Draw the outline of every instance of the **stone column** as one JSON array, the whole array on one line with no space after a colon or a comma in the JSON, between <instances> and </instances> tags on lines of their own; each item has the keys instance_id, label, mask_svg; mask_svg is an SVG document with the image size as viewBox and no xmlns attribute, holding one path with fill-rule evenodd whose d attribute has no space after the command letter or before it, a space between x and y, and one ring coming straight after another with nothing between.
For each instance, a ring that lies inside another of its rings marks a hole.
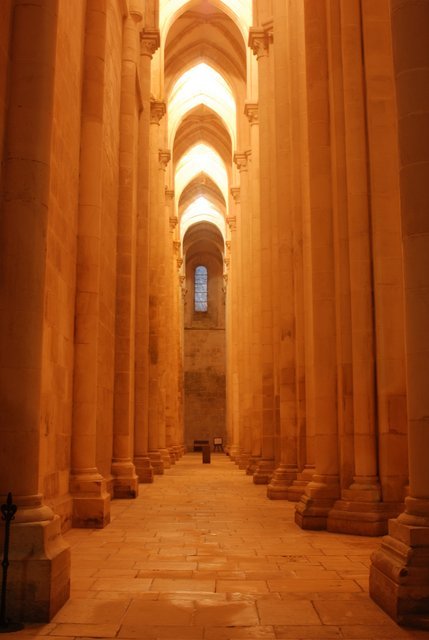
<instances>
[{"instance_id":1,"label":"stone column","mask_svg":"<svg viewBox=\"0 0 429 640\"><path fill-rule=\"evenodd\" d=\"M376 6L366 0L362 5L363 35L368 119L368 139L370 164L372 227L376 324L377 413L379 448L379 471L383 501L398 514L402 511L405 490L408 480L405 360L404 294L399 175L398 130L395 82L392 55L380 55L379 47L374 46L374 42L382 43L387 50L391 50L390 0L383 0Z\"/></svg>"},{"instance_id":2,"label":"stone column","mask_svg":"<svg viewBox=\"0 0 429 640\"><path fill-rule=\"evenodd\" d=\"M132 459L134 439L134 405L135 319L136 236L137 214L136 210L137 174L137 147L135 143L137 135L139 112L142 106L137 91L137 73L139 53L139 36L138 25L142 18L142 12L131 9L131 13L124 20L122 63L120 131L117 260L116 312L115 369L112 471L113 481L113 494L115 498L132 498L138 495L138 480Z\"/></svg>"},{"instance_id":3,"label":"stone column","mask_svg":"<svg viewBox=\"0 0 429 640\"><path fill-rule=\"evenodd\" d=\"M150 127L149 216L149 365L149 455L155 474L164 474L164 463L160 449L165 449L165 396L162 390L162 362L160 352L165 347L162 343L161 326L162 322L161 309L164 293L164 281L161 270L165 266L161 263L162 257L163 243L161 218L165 217L161 214L160 189L160 166L159 131L161 118L165 115L166 107L164 102L152 99L150 103Z\"/></svg>"},{"instance_id":4,"label":"stone column","mask_svg":"<svg viewBox=\"0 0 429 640\"><path fill-rule=\"evenodd\" d=\"M373 554L370 575L370 595L392 618L401 623L427 627L427 615L429 611L429 466L427 462L429 447L429 344L427 333L429 322L429 191L429 146L426 141L429 128L429 96L426 90L429 80L429 50L428 45L429 3L418 0L391 0L391 19L397 95L402 229L405 287L406 360L407 385L409 462L410 476L409 495L405 501L405 511L396 519L389 521L389 535L384 538L380 549Z\"/></svg>"},{"instance_id":5,"label":"stone column","mask_svg":"<svg viewBox=\"0 0 429 640\"><path fill-rule=\"evenodd\" d=\"M0 498L2 503L10 490L18 509L13 526L13 539L8 578L8 616L25 621L49 621L70 596L70 552L61 535L60 520L44 502L41 490L40 450L43 437L41 419L42 348L43 344L47 235L50 201L50 170L58 3L54 0L50 3L16 0L13 4L9 98L6 118L2 170L2 195L0 223L0 337L1 412L0 435L2 452L0 470Z\"/></svg>"},{"instance_id":6,"label":"stone column","mask_svg":"<svg viewBox=\"0 0 429 640\"><path fill-rule=\"evenodd\" d=\"M291 130L293 161L292 165L293 179L292 197L293 201L292 217L293 231L293 259L295 318L295 367L297 428L297 463L299 471L296 478L288 488L288 500L298 501L312 477L314 470L313 439L313 422L307 414L306 399L307 380L306 375L306 357L311 358L306 341L306 330L307 306L304 301L306 288L304 276L304 245L308 255L308 243L304 243L303 226L303 213L306 204L307 190L306 180L308 143L306 132L307 109L306 104L305 42L304 27L304 11L302 3L289 3L288 8L290 29L288 35L290 41L289 56L289 70L291 86Z\"/></svg>"},{"instance_id":7,"label":"stone column","mask_svg":"<svg viewBox=\"0 0 429 640\"><path fill-rule=\"evenodd\" d=\"M274 442L276 411L275 403L273 339L274 325L273 309L272 262L272 180L271 167L273 150L269 142L272 138L270 105L272 101L271 91L270 48L272 41L272 31L251 27L249 34L249 45L258 59L259 93L260 175L260 214L261 298L260 302L261 314L261 366L262 388L261 458L256 467L253 477L255 484L268 484L274 469Z\"/></svg>"},{"instance_id":8,"label":"stone column","mask_svg":"<svg viewBox=\"0 0 429 640\"><path fill-rule=\"evenodd\" d=\"M385 532L386 518L381 500L381 494L378 476L377 448L375 422L375 376L373 282L369 201L368 153L366 133L367 129L363 64L360 1L353 0L341 7L341 32L345 137L345 154L347 177L347 215L350 285L353 398L354 477L351 486L341 491L341 500L336 502L328 517L328 530L369 535L379 535Z\"/></svg>"},{"instance_id":9,"label":"stone column","mask_svg":"<svg viewBox=\"0 0 429 640\"><path fill-rule=\"evenodd\" d=\"M102 192L103 116L105 86L106 7L104 2L89 0L87 4L83 73L81 142L77 259L74 375L73 391L72 470L70 484L70 491L73 497L73 527L103 527L110 522L110 497L106 487L106 481L97 469L97 406L99 375L98 365L99 360L101 238L101 229L103 221Z\"/></svg>"},{"instance_id":10,"label":"stone column","mask_svg":"<svg viewBox=\"0 0 429 640\"><path fill-rule=\"evenodd\" d=\"M251 283L250 298L251 324L250 331L251 335L250 350L251 363L255 363L251 368L252 402L252 412L250 425L251 435L251 454L246 474L253 475L261 458L262 414L262 382L260 374L261 317L260 312L261 288L260 255L260 188L259 135L259 109L257 103L247 102L245 106L245 114L248 119L250 127L250 150L246 151L248 170L249 191L248 200L251 213L251 219L247 221L250 226L250 244L251 258L249 266L249 275Z\"/></svg>"},{"instance_id":11,"label":"stone column","mask_svg":"<svg viewBox=\"0 0 429 640\"><path fill-rule=\"evenodd\" d=\"M139 481L143 483L153 482L153 470L148 453L149 431L149 317L149 164L151 60L160 43L159 31L145 29L141 34L139 80L142 105L139 122L138 151L138 168L139 173L137 197L137 237L136 260L136 317L135 340L135 387L134 462Z\"/></svg>"},{"instance_id":12,"label":"stone column","mask_svg":"<svg viewBox=\"0 0 429 640\"><path fill-rule=\"evenodd\" d=\"M277 209L279 213L278 228L279 249L278 253L279 267L279 288L278 292L279 308L279 380L280 402L279 460L267 490L267 496L271 499L288 499L288 488L297 477L297 425L295 351L295 316L293 254L293 215L292 172L294 163L290 127L291 116L290 75L289 61L290 57L289 23L288 4L285 0L277 0L274 4L274 36L276 43L275 55L276 115L276 129Z\"/></svg>"},{"instance_id":13,"label":"stone column","mask_svg":"<svg viewBox=\"0 0 429 640\"><path fill-rule=\"evenodd\" d=\"M239 188L235 187L233 200L234 204L234 215L227 216L227 223L230 234L230 250L231 258L229 276L227 285L229 292L229 332L227 343L228 370L228 413L230 424L231 440L228 444L229 454L234 463L239 464L242 447L240 427L239 394L239 360L238 355L239 333L239 320L240 316L239 299L240 291L239 280L240 258L240 247L238 243L236 207L239 201Z\"/></svg>"},{"instance_id":14,"label":"stone column","mask_svg":"<svg viewBox=\"0 0 429 640\"><path fill-rule=\"evenodd\" d=\"M307 85L308 170L308 213L304 215L309 253L307 267L308 287L311 293L310 306L308 310L309 352L312 358L306 363L309 382L308 387L308 407L314 422L316 467L312 481L307 484L305 492L297 506L295 520L303 528L322 529L326 527L328 512L339 495L338 433L337 428L335 293L334 260L331 181L331 159L328 80L326 6L323 0L304 0Z\"/></svg>"},{"instance_id":15,"label":"stone column","mask_svg":"<svg viewBox=\"0 0 429 640\"><path fill-rule=\"evenodd\" d=\"M236 263L236 292L238 307L238 322L236 338L239 346L238 350L239 358L239 409L240 431L240 452L238 460L239 469L247 469L251 453L251 417L252 401L250 367L250 330L252 310L250 302L250 292L251 284L249 280L250 258L250 218L248 170L246 153L237 153L233 157L240 174L240 186L239 190L230 189L236 205L237 219L237 243L239 247Z\"/></svg>"},{"instance_id":16,"label":"stone column","mask_svg":"<svg viewBox=\"0 0 429 640\"><path fill-rule=\"evenodd\" d=\"M169 230L166 248L166 272L167 294L166 304L167 334L167 356L168 360L167 373L167 387L166 391L167 401L166 428L166 443L170 456L171 463L174 464L178 458L177 446L178 442L177 432L178 426L178 353L176 336L180 326L177 315L176 300L176 288L177 258L175 254L174 244L175 230L179 220L174 214L174 190L165 188L166 216Z\"/></svg>"},{"instance_id":17,"label":"stone column","mask_svg":"<svg viewBox=\"0 0 429 640\"><path fill-rule=\"evenodd\" d=\"M158 156L159 163L158 180L157 215L158 232L151 236L151 242L156 242L158 246L156 252L158 277L151 292L151 297L156 300L158 305L157 314L157 321L158 383L159 394L162 399L160 405L162 409L158 419L159 450L164 464L164 468L169 468L171 464L170 452L167 447L168 391L169 374L171 369L171 363L169 359L168 342L168 332L170 316L168 299L169 291L168 281L170 274L169 267L171 263L168 248L170 243L169 224L169 212L166 206L166 169L172 155L169 150L160 149Z\"/></svg>"}]
</instances>

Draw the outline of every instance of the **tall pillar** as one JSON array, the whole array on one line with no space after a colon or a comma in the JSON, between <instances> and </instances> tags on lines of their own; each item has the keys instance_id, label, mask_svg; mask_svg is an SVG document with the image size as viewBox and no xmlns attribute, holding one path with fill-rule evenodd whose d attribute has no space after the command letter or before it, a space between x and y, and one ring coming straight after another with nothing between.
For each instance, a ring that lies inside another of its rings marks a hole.
<instances>
[{"instance_id":1,"label":"tall pillar","mask_svg":"<svg viewBox=\"0 0 429 640\"><path fill-rule=\"evenodd\" d=\"M307 306L304 302L305 295L304 264L304 245L308 254L308 242L304 243L303 230L303 213L307 196L305 175L308 144L305 125L307 118L305 58L304 11L302 3L288 3L289 24L294 26L289 30L288 37L290 42L289 55L289 71L291 86L291 119L290 123L293 155L292 171L293 177L292 199L293 251L293 265L295 316L295 361L297 456L298 473L296 478L288 488L288 500L298 501L303 493L314 472L313 437L313 422L306 413L306 389L307 383L305 361L309 356L306 341L306 328Z\"/></svg>"},{"instance_id":2,"label":"tall pillar","mask_svg":"<svg viewBox=\"0 0 429 640\"><path fill-rule=\"evenodd\" d=\"M259 135L259 108L257 103L247 102L245 106L245 114L249 122L250 130L250 149L246 152L248 168L249 196L248 198L251 216L248 222L250 229L250 236L249 240L252 259L249 266L249 274L251 285L250 291L251 333L250 352L251 363L258 363L251 367L252 409L250 425L251 437L251 453L249 463L246 471L247 475L253 475L261 458L262 402L262 383L259 364L261 355L260 347L261 325L260 304L261 296L260 247L260 188Z\"/></svg>"},{"instance_id":3,"label":"tall pillar","mask_svg":"<svg viewBox=\"0 0 429 640\"><path fill-rule=\"evenodd\" d=\"M308 402L314 423L315 457L315 472L296 508L295 520L302 528L325 529L328 512L339 495L338 433L337 429L335 287L331 181L331 162L327 46L326 6L324 0L304 0L307 84L308 172L308 212L303 221L307 227L308 255L307 269L308 287L311 292L310 307L308 311L309 352L312 358L306 363L309 382L308 389Z\"/></svg>"},{"instance_id":4,"label":"tall pillar","mask_svg":"<svg viewBox=\"0 0 429 640\"><path fill-rule=\"evenodd\" d=\"M234 208L233 215L228 215L227 222L230 233L230 250L231 260L227 286L229 290L228 298L230 306L228 312L229 321L227 346L228 368L228 413L231 439L228 445L230 457L235 463L239 465L242 448L240 422L239 383L239 356L240 306L239 302L240 290L240 249L237 231L237 207L239 203L240 193L238 187L234 187L233 196Z\"/></svg>"},{"instance_id":5,"label":"tall pillar","mask_svg":"<svg viewBox=\"0 0 429 640\"><path fill-rule=\"evenodd\" d=\"M267 496L271 499L288 499L288 488L297 477L297 425L295 351L295 303L293 258L292 173L294 163L290 127L291 114L290 81L289 23L288 4L286 0L278 0L274 4L274 36L276 43L275 55L276 113L276 133L277 147L276 151L277 187L278 232L279 246L278 254L279 266L279 288L277 297L279 301L279 365L280 419L278 449L278 463L267 489Z\"/></svg>"},{"instance_id":6,"label":"tall pillar","mask_svg":"<svg viewBox=\"0 0 429 640\"><path fill-rule=\"evenodd\" d=\"M171 464L174 464L178 458L177 446L178 442L177 434L178 424L178 366L177 333L180 327L176 304L176 285L177 261L174 248L174 237L178 219L174 214L174 190L165 188L166 216L169 230L166 248L166 282L167 286L166 305L166 317L167 323L166 332L168 365L167 370L167 384L166 395L167 399L166 414L166 445L170 455Z\"/></svg>"},{"instance_id":7,"label":"tall pillar","mask_svg":"<svg viewBox=\"0 0 429 640\"><path fill-rule=\"evenodd\" d=\"M88 0L87 6L83 74L80 173L77 254L74 378L73 393L72 469L70 483L70 491L73 497L73 527L103 527L110 522L110 497L106 487L106 481L97 469L97 404L99 381L100 312L101 230L103 222L102 179L103 127L103 113L105 89L106 4L97 0Z\"/></svg>"},{"instance_id":8,"label":"tall pillar","mask_svg":"<svg viewBox=\"0 0 429 640\"><path fill-rule=\"evenodd\" d=\"M164 346L162 342L162 326L163 320L161 316L165 282L162 271L165 266L162 262L163 254L162 221L164 214L161 210L165 206L161 203L160 182L160 141L160 135L159 131L161 118L165 115L166 107L164 102L152 99L150 103L150 140L149 144L150 154L149 189L149 346L149 455L155 474L163 474L165 462L161 450L165 450L165 396L163 392L162 361Z\"/></svg>"},{"instance_id":9,"label":"tall pillar","mask_svg":"<svg viewBox=\"0 0 429 640\"><path fill-rule=\"evenodd\" d=\"M231 190L236 206L237 245L239 244L236 263L236 293L238 305L238 316L237 336L238 348L239 406L240 442L240 453L238 459L238 465L240 469L246 470L250 459L251 451L251 409L252 401L250 371L250 325L251 317L250 294L251 282L249 282L250 254L250 220L248 166L246 154L237 152L234 156L234 161L240 173L240 190Z\"/></svg>"},{"instance_id":10,"label":"tall pillar","mask_svg":"<svg viewBox=\"0 0 429 640\"><path fill-rule=\"evenodd\" d=\"M23 0L15 0L13 8L9 96L6 118L2 170L2 210L0 218L0 368L1 444L0 485L1 503L10 490L18 509L13 526L13 541L8 578L8 616L25 621L49 621L68 598L70 587L70 552L60 533L60 518L44 503L41 488L42 471L40 467L41 433L41 393L44 322L47 233L50 208L50 167L53 114L58 2L27 2Z\"/></svg>"},{"instance_id":11,"label":"tall pillar","mask_svg":"<svg viewBox=\"0 0 429 640\"><path fill-rule=\"evenodd\" d=\"M271 169L273 149L270 143L272 139L271 82L270 46L272 46L272 30L252 27L249 33L249 45L258 59L259 95L259 127L260 143L259 147L260 167L260 248L261 298L260 302L261 314L261 368L262 390L261 458L256 467L253 477L254 484L268 484L274 469L274 441L276 414L275 393L273 339L274 330L272 266L272 216L273 212L272 191L272 174Z\"/></svg>"},{"instance_id":12,"label":"tall pillar","mask_svg":"<svg viewBox=\"0 0 429 640\"><path fill-rule=\"evenodd\" d=\"M121 88L119 171L117 258L115 367L112 474L113 478L113 497L118 498L132 498L138 495L138 480L132 459L134 440L134 404L135 316L136 238L137 213L136 208L137 174L137 148L135 141L137 134L139 111L137 88L137 73L139 53L139 34L138 25L142 18L142 12L132 7L131 12L124 20Z\"/></svg>"},{"instance_id":13,"label":"tall pillar","mask_svg":"<svg viewBox=\"0 0 429 640\"><path fill-rule=\"evenodd\" d=\"M418 0L391 0L391 20L397 95L403 252L404 260L406 349L409 462L410 475L409 495L405 500L405 510L398 518L389 521L389 535L383 539L380 549L373 554L370 575L370 595L392 618L401 623L427 627L429 608L429 466L426 461L429 448L429 343L427 337L429 322L429 219L428 215L429 197L429 146L426 141L429 128L429 95L421 87L427 87L429 80L429 50L427 46L429 18L429 3Z\"/></svg>"},{"instance_id":14,"label":"tall pillar","mask_svg":"<svg viewBox=\"0 0 429 640\"><path fill-rule=\"evenodd\" d=\"M153 468L148 454L149 442L149 290L149 159L151 76L151 60L160 43L159 29L146 29L141 33L139 78L142 107L139 120L138 149L138 169L139 175L137 197L137 236L136 259L136 317L135 340L135 369L134 462L139 481L143 483L153 482Z\"/></svg>"},{"instance_id":15,"label":"tall pillar","mask_svg":"<svg viewBox=\"0 0 429 640\"><path fill-rule=\"evenodd\" d=\"M368 140L370 164L373 256L374 264L374 299L376 316L377 410L379 448L379 472L383 501L396 510L396 516L403 510L403 501L408 480L405 360L404 294L399 173L398 132L395 81L392 55L379 55L379 49L373 46L373 41L384 42L391 51L390 0L382 0L375 11L371 2L363 2L362 7L363 35L368 118Z\"/></svg>"},{"instance_id":16,"label":"tall pillar","mask_svg":"<svg viewBox=\"0 0 429 640\"><path fill-rule=\"evenodd\" d=\"M347 214L350 284L353 394L353 423L354 477L351 486L341 491L341 500L336 502L328 517L328 530L342 532L369 535L379 535L386 532L386 509L381 500L381 491L378 474L377 443L375 405L375 360L371 223L369 205L368 153L366 132L367 128L361 26L361 8L359 0L354 0L341 6L341 35L343 74L346 168L347 172Z\"/></svg>"}]
</instances>

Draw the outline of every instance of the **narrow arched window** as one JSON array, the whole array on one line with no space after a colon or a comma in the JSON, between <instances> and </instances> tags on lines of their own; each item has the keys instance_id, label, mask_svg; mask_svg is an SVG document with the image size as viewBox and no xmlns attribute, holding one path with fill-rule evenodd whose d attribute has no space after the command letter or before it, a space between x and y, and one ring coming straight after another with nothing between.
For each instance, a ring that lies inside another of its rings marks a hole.
<instances>
[{"instance_id":1,"label":"narrow arched window","mask_svg":"<svg viewBox=\"0 0 429 640\"><path fill-rule=\"evenodd\" d=\"M199 266L195 268L194 287L195 292L194 297L194 306L196 312L207 312L208 308L208 274L206 266Z\"/></svg>"}]
</instances>

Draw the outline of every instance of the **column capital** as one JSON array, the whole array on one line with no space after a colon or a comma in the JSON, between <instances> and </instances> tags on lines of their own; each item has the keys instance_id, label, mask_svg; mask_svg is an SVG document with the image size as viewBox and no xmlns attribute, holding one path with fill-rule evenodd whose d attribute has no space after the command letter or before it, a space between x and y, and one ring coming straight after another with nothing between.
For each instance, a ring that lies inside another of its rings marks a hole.
<instances>
[{"instance_id":1,"label":"column capital","mask_svg":"<svg viewBox=\"0 0 429 640\"><path fill-rule=\"evenodd\" d=\"M178 223L178 219L177 216L170 216L169 220L170 230L170 231L174 231Z\"/></svg>"},{"instance_id":2,"label":"column capital","mask_svg":"<svg viewBox=\"0 0 429 640\"><path fill-rule=\"evenodd\" d=\"M159 29L144 29L140 35L140 52L142 56L147 56L151 58L160 46L160 33Z\"/></svg>"},{"instance_id":3,"label":"column capital","mask_svg":"<svg viewBox=\"0 0 429 640\"><path fill-rule=\"evenodd\" d=\"M166 112L166 103L161 100L156 100L155 98L151 98L150 105L150 120L151 124L159 124L162 118Z\"/></svg>"},{"instance_id":4,"label":"column capital","mask_svg":"<svg viewBox=\"0 0 429 640\"><path fill-rule=\"evenodd\" d=\"M257 103L246 102L245 105L244 109L244 113L248 119L250 125L257 124L259 124L259 104Z\"/></svg>"},{"instance_id":5,"label":"column capital","mask_svg":"<svg viewBox=\"0 0 429 640\"><path fill-rule=\"evenodd\" d=\"M231 187L230 192L233 198L235 203L238 204L240 203L240 187Z\"/></svg>"},{"instance_id":6,"label":"column capital","mask_svg":"<svg viewBox=\"0 0 429 640\"><path fill-rule=\"evenodd\" d=\"M165 194L166 200L171 201L174 199L174 195L175 195L174 189L168 189L168 187L166 187L165 190Z\"/></svg>"},{"instance_id":7,"label":"column capital","mask_svg":"<svg viewBox=\"0 0 429 640\"><path fill-rule=\"evenodd\" d=\"M244 152L236 152L234 155L233 160L237 167L240 172L245 171L247 171L247 154Z\"/></svg>"},{"instance_id":8,"label":"column capital","mask_svg":"<svg viewBox=\"0 0 429 640\"><path fill-rule=\"evenodd\" d=\"M177 269L180 270L183 264L183 258L177 258Z\"/></svg>"},{"instance_id":9,"label":"column capital","mask_svg":"<svg viewBox=\"0 0 429 640\"><path fill-rule=\"evenodd\" d=\"M228 216L226 219L227 224L229 225L231 231L235 231L236 230L237 220L236 216Z\"/></svg>"},{"instance_id":10,"label":"column capital","mask_svg":"<svg viewBox=\"0 0 429 640\"><path fill-rule=\"evenodd\" d=\"M173 247L176 254L176 255L180 255L179 254L181 247L181 242L179 241L174 241L173 243Z\"/></svg>"},{"instance_id":11,"label":"column capital","mask_svg":"<svg viewBox=\"0 0 429 640\"><path fill-rule=\"evenodd\" d=\"M228 240L225 243L226 247L228 251L231 251L231 242L232 241Z\"/></svg>"},{"instance_id":12,"label":"column capital","mask_svg":"<svg viewBox=\"0 0 429 640\"><path fill-rule=\"evenodd\" d=\"M262 27L251 27L249 30L249 34L248 45L252 50L258 60L262 57L267 57L269 54L269 47L273 40L273 36L272 25L265 25Z\"/></svg>"},{"instance_id":13,"label":"column capital","mask_svg":"<svg viewBox=\"0 0 429 640\"><path fill-rule=\"evenodd\" d=\"M224 259L224 263L228 271L230 264L230 259L231 258L227 257Z\"/></svg>"},{"instance_id":14,"label":"column capital","mask_svg":"<svg viewBox=\"0 0 429 640\"><path fill-rule=\"evenodd\" d=\"M163 149L159 149L159 168L165 171L169 162L171 158L171 153L169 150Z\"/></svg>"}]
</instances>

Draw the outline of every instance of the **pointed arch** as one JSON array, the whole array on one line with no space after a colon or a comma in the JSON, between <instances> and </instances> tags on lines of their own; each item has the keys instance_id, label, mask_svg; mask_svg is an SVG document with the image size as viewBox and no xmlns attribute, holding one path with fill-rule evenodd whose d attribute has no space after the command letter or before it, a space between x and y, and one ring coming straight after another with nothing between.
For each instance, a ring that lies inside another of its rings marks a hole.
<instances>
[{"instance_id":1,"label":"pointed arch","mask_svg":"<svg viewBox=\"0 0 429 640\"><path fill-rule=\"evenodd\" d=\"M233 148L236 149L236 102L230 87L222 75L204 62L200 62L183 73L174 85L168 100L168 143L171 148L175 135L183 118L197 106L204 105L218 114L225 125L231 137Z\"/></svg>"}]
</instances>

